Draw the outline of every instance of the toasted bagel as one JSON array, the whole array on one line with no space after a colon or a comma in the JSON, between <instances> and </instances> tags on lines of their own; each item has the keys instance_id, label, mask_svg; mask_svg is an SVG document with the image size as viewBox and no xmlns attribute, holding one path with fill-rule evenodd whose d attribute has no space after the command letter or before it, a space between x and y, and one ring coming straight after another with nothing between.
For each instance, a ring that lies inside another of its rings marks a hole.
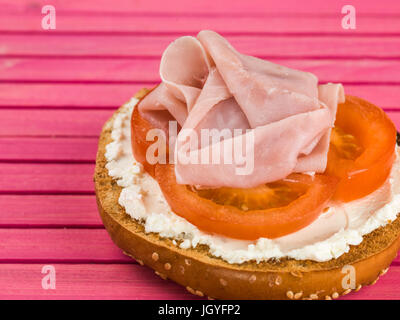
<instances>
[{"instance_id":1,"label":"toasted bagel","mask_svg":"<svg viewBox=\"0 0 400 320\"><path fill-rule=\"evenodd\" d=\"M359 245L351 246L350 250L338 258L323 262L289 259L270 260L258 263L252 261L240 264L231 264L210 254L206 245L200 245L195 248L183 249L173 244L172 239L163 238L154 233L145 233L143 225L129 216L118 202L119 196L122 189L109 175L106 166L107 161L105 157L106 145L111 142L112 117L106 122L100 135L94 179L98 209L103 222L114 243L128 255L154 270L156 274L165 279L170 279L185 287L190 292L196 295L220 299L334 299L353 291L357 291L364 286L374 284L379 277L385 273L392 261L396 256L400 246L400 219L398 218L390 223L367 234ZM354 266L356 273L356 286L352 289L344 289L342 283L344 275L341 270L348 265ZM144 91L137 93L137 98L143 95Z\"/></svg>"}]
</instances>

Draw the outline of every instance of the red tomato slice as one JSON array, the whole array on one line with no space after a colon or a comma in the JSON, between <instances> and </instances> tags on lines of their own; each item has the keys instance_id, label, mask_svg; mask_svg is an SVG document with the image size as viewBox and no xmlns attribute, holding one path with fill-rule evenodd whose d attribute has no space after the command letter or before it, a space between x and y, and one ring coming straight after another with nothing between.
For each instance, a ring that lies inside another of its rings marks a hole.
<instances>
[{"instance_id":1,"label":"red tomato slice","mask_svg":"<svg viewBox=\"0 0 400 320\"><path fill-rule=\"evenodd\" d=\"M197 190L189 186L177 184L173 165L156 165L155 176L169 204L174 212L206 232L219 234L234 238L252 240L262 237L275 238L294 232L308 225L318 217L335 191L337 179L324 175L311 176L302 174L293 174L283 180L251 189L234 189L226 188ZM241 207L237 207L234 203L224 197L225 191L238 193L240 199L248 199L239 202ZM263 209L256 208L262 208L264 203L268 205ZM255 210L250 207L255 206Z\"/></svg>"},{"instance_id":2,"label":"red tomato slice","mask_svg":"<svg viewBox=\"0 0 400 320\"><path fill-rule=\"evenodd\" d=\"M366 196L381 186L388 177L391 170L395 155L396 133L396 128L384 111L368 102L356 97L346 96L346 102L339 105L334 129L331 136L331 143L328 155L328 160L326 174L335 176L340 179L333 199L346 202Z\"/></svg>"}]
</instances>

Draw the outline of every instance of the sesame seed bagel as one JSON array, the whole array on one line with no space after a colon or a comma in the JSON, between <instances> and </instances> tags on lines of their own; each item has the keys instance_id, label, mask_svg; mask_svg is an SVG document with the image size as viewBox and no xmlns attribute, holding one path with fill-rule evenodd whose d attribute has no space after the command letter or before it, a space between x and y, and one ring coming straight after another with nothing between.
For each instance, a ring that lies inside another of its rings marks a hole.
<instances>
[{"instance_id":1,"label":"sesame seed bagel","mask_svg":"<svg viewBox=\"0 0 400 320\"><path fill-rule=\"evenodd\" d=\"M396 257L400 244L400 218L380 228L365 236L361 244L351 247L349 251L338 258L323 262L289 259L270 260L258 263L252 261L241 264L231 264L210 254L206 245L200 245L195 248L183 249L173 244L172 239L162 238L156 233L146 233L141 223L131 218L119 204L118 200L122 189L108 174L106 167L105 148L111 142L112 118L104 125L99 142L94 179L98 209L103 222L112 239L118 247L141 264L150 267L163 279L170 279L185 287L192 294L220 299L333 299L352 291L352 289L344 289L342 285L344 274L341 269L347 265L352 265L356 272L356 284L353 290L357 291L365 285L374 284L378 278L386 272L392 260ZM135 97L141 97L145 92L141 91Z\"/></svg>"}]
</instances>

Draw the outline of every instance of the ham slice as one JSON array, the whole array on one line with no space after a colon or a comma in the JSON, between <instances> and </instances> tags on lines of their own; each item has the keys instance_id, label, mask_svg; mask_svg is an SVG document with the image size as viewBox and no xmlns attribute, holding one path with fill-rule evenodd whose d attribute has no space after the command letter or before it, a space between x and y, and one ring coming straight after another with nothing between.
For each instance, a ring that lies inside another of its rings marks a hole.
<instances>
[{"instance_id":1,"label":"ham slice","mask_svg":"<svg viewBox=\"0 0 400 320\"><path fill-rule=\"evenodd\" d=\"M157 127L166 130L171 119L177 120L181 128L175 141L175 170L178 183L214 187L222 186L247 188L281 179L293 172L323 172L326 166L331 128L334 124L338 103L344 102L344 90L341 84L331 84L319 85L317 77L310 73L295 70L239 53L220 35L212 31L201 31L197 37L182 37L171 43L162 56L160 67L161 84L141 101L139 108L140 114ZM213 132L212 138L201 135L205 132ZM219 160L212 157L216 155L220 155Z\"/></svg>"}]
</instances>

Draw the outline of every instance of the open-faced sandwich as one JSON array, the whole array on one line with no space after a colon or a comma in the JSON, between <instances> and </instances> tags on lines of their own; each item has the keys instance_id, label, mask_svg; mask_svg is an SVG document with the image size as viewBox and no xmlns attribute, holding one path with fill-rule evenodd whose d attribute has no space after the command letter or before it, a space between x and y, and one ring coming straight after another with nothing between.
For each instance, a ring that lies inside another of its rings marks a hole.
<instances>
[{"instance_id":1,"label":"open-faced sandwich","mask_svg":"<svg viewBox=\"0 0 400 320\"><path fill-rule=\"evenodd\" d=\"M161 278L168 278L184 286L193 294L222 299L332 299L373 283L386 271L399 250L400 220L396 218L400 208L400 162L397 152L395 126L380 108L362 99L346 95L341 84L318 84L317 76L239 53L221 36L211 31L202 31L195 37L188 36L179 38L169 45L163 54L160 65L161 83L151 90L142 90L128 103L122 106L104 126L100 139L96 164L95 183L98 206L103 221L114 242L127 254L139 262L152 268Z\"/></svg>"}]
</instances>

